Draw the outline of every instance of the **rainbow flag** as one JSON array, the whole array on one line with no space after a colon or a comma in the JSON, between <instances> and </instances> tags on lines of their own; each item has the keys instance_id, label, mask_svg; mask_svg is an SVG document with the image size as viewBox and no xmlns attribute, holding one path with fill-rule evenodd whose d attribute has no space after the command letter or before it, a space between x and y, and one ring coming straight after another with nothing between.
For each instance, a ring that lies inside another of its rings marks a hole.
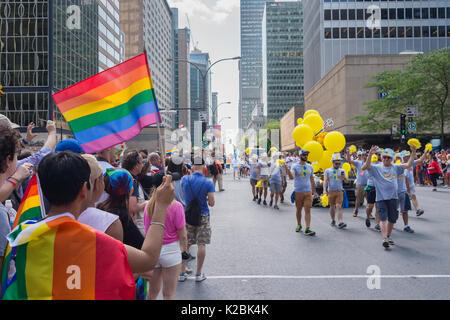
<instances>
[{"instance_id":1,"label":"rainbow flag","mask_svg":"<svg viewBox=\"0 0 450 320\"><path fill-rule=\"evenodd\" d=\"M94 153L132 139L140 133L143 128L161 121L147 60L146 54L142 54L133 58L52 95L56 105L63 115L72 130L75 137L80 143L85 153Z\"/></svg>"},{"instance_id":2,"label":"rainbow flag","mask_svg":"<svg viewBox=\"0 0 450 320\"><path fill-rule=\"evenodd\" d=\"M180 151L179 150L178 148L174 148L170 150L168 150L166 151L166 155L170 156L171 155L176 151Z\"/></svg>"},{"instance_id":3,"label":"rainbow flag","mask_svg":"<svg viewBox=\"0 0 450 320\"><path fill-rule=\"evenodd\" d=\"M42 219L44 215L41 208L41 202L39 194L39 190L37 174L35 173L32 177L29 182L26 190L24 194L15 219L14 223L12 227L13 229L17 227L17 225L27 220L38 220Z\"/></svg>"},{"instance_id":4,"label":"rainbow flag","mask_svg":"<svg viewBox=\"0 0 450 320\"><path fill-rule=\"evenodd\" d=\"M135 282L128 261L126 250L122 243L92 228L77 221L69 214L66 214L47 218L38 222L34 221L27 221L19 225L7 236L9 244L6 251L2 272L1 299L8 300L102 300L135 299Z\"/></svg>"}]
</instances>

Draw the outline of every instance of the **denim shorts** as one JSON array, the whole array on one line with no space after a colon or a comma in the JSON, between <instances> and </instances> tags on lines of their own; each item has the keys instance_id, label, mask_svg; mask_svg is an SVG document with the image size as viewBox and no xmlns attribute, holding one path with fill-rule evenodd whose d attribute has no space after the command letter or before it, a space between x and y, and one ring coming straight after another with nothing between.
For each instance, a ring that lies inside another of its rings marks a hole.
<instances>
[{"instance_id":1,"label":"denim shorts","mask_svg":"<svg viewBox=\"0 0 450 320\"><path fill-rule=\"evenodd\" d=\"M407 213L410 209L411 211L411 205L409 197L407 193L405 192L403 192L399 194L398 195L399 198L400 212L404 213L405 212Z\"/></svg>"},{"instance_id":2,"label":"denim shorts","mask_svg":"<svg viewBox=\"0 0 450 320\"><path fill-rule=\"evenodd\" d=\"M398 200L396 199L391 199L389 200L384 200L378 201L376 202L377 206L378 213L381 221L385 221L387 220L391 223L395 224L399 216L398 209Z\"/></svg>"}]
</instances>

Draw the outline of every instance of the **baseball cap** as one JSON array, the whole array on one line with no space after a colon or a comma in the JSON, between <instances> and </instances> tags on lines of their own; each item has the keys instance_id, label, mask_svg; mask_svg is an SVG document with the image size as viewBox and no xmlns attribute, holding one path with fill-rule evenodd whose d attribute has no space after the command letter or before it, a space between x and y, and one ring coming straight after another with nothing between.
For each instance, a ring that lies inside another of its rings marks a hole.
<instances>
[{"instance_id":1,"label":"baseball cap","mask_svg":"<svg viewBox=\"0 0 450 320\"><path fill-rule=\"evenodd\" d=\"M332 159L330 160L335 161L341 161L342 159L340 155L340 153L335 153L332 155Z\"/></svg>"},{"instance_id":2,"label":"baseball cap","mask_svg":"<svg viewBox=\"0 0 450 320\"><path fill-rule=\"evenodd\" d=\"M309 151L307 150L303 150L303 149L299 151L299 155L308 154L309 154Z\"/></svg>"},{"instance_id":3,"label":"baseball cap","mask_svg":"<svg viewBox=\"0 0 450 320\"><path fill-rule=\"evenodd\" d=\"M0 125L3 122L10 126L13 130L14 129L20 128L21 127L17 124L10 121L5 115L1 114L0 115Z\"/></svg>"},{"instance_id":4,"label":"baseball cap","mask_svg":"<svg viewBox=\"0 0 450 320\"><path fill-rule=\"evenodd\" d=\"M74 139L67 139L58 143L58 144L55 149L55 152L70 151L74 152L75 153L84 153L84 151L78 141Z\"/></svg>"}]
</instances>

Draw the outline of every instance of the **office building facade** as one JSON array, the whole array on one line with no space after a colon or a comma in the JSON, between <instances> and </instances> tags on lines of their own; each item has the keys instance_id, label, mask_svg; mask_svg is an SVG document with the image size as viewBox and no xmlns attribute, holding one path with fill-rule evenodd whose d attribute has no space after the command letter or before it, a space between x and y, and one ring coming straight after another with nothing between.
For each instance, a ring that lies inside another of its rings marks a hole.
<instances>
[{"instance_id":1,"label":"office building facade","mask_svg":"<svg viewBox=\"0 0 450 320\"><path fill-rule=\"evenodd\" d=\"M190 61L196 64L197 67L190 65L190 81L191 115L190 113L192 143L194 143L194 132L195 128L194 125L195 121L202 121L201 114L205 115L209 118L211 98L211 72L205 73L211 64L209 55L208 53L204 53L197 49L190 53ZM203 105L204 101L204 92L206 92L205 102L205 106ZM206 75L204 84L202 75ZM208 123L210 119L206 119L205 123Z\"/></svg>"},{"instance_id":2,"label":"office building facade","mask_svg":"<svg viewBox=\"0 0 450 320\"><path fill-rule=\"evenodd\" d=\"M239 128L246 129L249 124L252 110L260 103L262 99L259 88L262 82L262 33L261 24L266 2L274 2L270 0L241 0L240 11L241 37L241 60L239 64L240 77L240 83L239 90L240 94L239 107Z\"/></svg>"},{"instance_id":3,"label":"office building facade","mask_svg":"<svg viewBox=\"0 0 450 320\"><path fill-rule=\"evenodd\" d=\"M265 108L265 114L268 120L279 120L294 106L304 104L303 80L303 25L302 2L278 2L276 3L266 3L266 7L264 13L262 23L263 47L262 53L263 57L263 101Z\"/></svg>"},{"instance_id":4,"label":"office building facade","mask_svg":"<svg viewBox=\"0 0 450 320\"><path fill-rule=\"evenodd\" d=\"M190 70L190 66L188 62L190 57L190 31L188 28L180 29L178 27L178 9L172 8L174 19L174 60L173 64L174 68L174 109L176 110L174 127L178 128L182 127L190 129Z\"/></svg>"},{"instance_id":5,"label":"office building facade","mask_svg":"<svg viewBox=\"0 0 450 320\"><path fill-rule=\"evenodd\" d=\"M411 0L407 1L379 0L368 1L318 0L303 0L304 18L304 46L305 88L306 94L344 55L363 54L397 54L401 52L426 52L450 46L450 4L448 0Z\"/></svg>"},{"instance_id":6,"label":"office building facade","mask_svg":"<svg viewBox=\"0 0 450 320\"><path fill-rule=\"evenodd\" d=\"M217 124L218 118L218 92L212 92L211 99L211 115L210 113L211 118L210 125L214 125Z\"/></svg>"},{"instance_id":7,"label":"office building facade","mask_svg":"<svg viewBox=\"0 0 450 320\"><path fill-rule=\"evenodd\" d=\"M158 106L161 111L173 109L174 99L173 62L166 60L174 56L174 47L173 14L166 0L154 0L150 1L138 0L128 0L120 2L120 26L125 35L125 58L129 59L146 51L156 96L158 102ZM161 115L162 121L162 125L167 128L173 128L175 115L171 114L163 114Z\"/></svg>"},{"instance_id":8,"label":"office building facade","mask_svg":"<svg viewBox=\"0 0 450 320\"><path fill-rule=\"evenodd\" d=\"M99 69L98 28L98 4L94 1L78 6L71 1L51 1L41 0L33 2L13 1L0 1L0 82L6 95L0 94L0 113L4 114L14 122L24 127L33 122L39 125L43 120L56 119L58 129L68 129L67 125L57 110L51 97L52 93L62 90L97 73Z\"/></svg>"},{"instance_id":9,"label":"office building facade","mask_svg":"<svg viewBox=\"0 0 450 320\"><path fill-rule=\"evenodd\" d=\"M124 49L124 35L120 28L120 4L119 0L99 0L98 5L99 17L98 22L99 44L99 72L103 71L116 65L124 61L125 54Z\"/></svg>"}]
</instances>

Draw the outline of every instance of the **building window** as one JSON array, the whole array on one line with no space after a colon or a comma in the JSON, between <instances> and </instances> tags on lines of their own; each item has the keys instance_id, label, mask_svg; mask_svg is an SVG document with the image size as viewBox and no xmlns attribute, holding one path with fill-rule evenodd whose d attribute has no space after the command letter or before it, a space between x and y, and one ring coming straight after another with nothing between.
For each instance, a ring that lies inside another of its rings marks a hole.
<instances>
[{"instance_id":1,"label":"building window","mask_svg":"<svg viewBox=\"0 0 450 320\"><path fill-rule=\"evenodd\" d=\"M356 16L355 15L355 10L353 9L349 9L348 16L348 20L355 20Z\"/></svg>"},{"instance_id":2,"label":"building window","mask_svg":"<svg viewBox=\"0 0 450 320\"><path fill-rule=\"evenodd\" d=\"M412 8L406 8L405 11L405 18L408 19L412 19Z\"/></svg>"},{"instance_id":3,"label":"building window","mask_svg":"<svg viewBox=\"0 0 450 320\"><path fill-rule=\"evenodd\" d=\"M422 37L429 37L430 35L430 33L429 26L422 26Z\"/></svg>"},{"instance_id":4,"label":"building window","mask_svg":"<svg viewBox=\"0 0 450 320\"><path fill-rule=\"evenodd\" d=\"M429 17L429 12L428 10L430 9L426 8L422 8L422 19L428 19Z\"/></svg>"},{"instance_id":5,"label":"building window","mask_svg":"<svg viewBox=\"0 0 450 320\"><path fill-rule=\"evenodd\" d=\"M388 27L382 27L382 31L381 34L382 32L382 37L384 38L388 38L389 36L389 31Z\"/></svg>"},{"instance_id":6,"label":"building window","mask_svg":"<svg viewBox=\"0 0 450 320\"><path fill-rule=\"evenodd\" d=\"M397 28L397 35L399 38L403 38L405 35L405 30L403 26L401 26Z\"/></svg>"},{"instance_id":7,"label":"building window","mask_svg":"<svg viewBox=\"0 0 450 320\"><path fill-rule=\"evenodd\" d=\"M414 19L420 19L421 17L421 12L420 8L414 8Z\"/></svg>"},{"instance_id":8,"label":"building window","mask_svg":"<svg viewBox=\"0 0 450 320\"><path fill-rule=\"evenodd\" d=\"M341 28L341 38L346 39L348 38L348 32L347 28Z\"/></svg>"},{"instance_id":9,"label":"building window","mask_svg":"<svg viewBox=\"0 0 450 320\"><path fill-rule=\"evenodd\" d=\"M333 21L334 20L339 20L339 10L332 10Z\"/></svg>"},{"instance_id":10,"label":"building window","mask_svg":"<svg viewBox=\"0 0 450 320\"><path fill-rule=\"evenodd\" d=\"M324 16L324 20L328 21L331 20L331 10L327 9L326 11L325 9Z\"/></svg>"},{"instance_id":11,"label":"building window","mask_svg":"<svg viewBox=\"0 0 450 320\"><path fill-rule=\"evenodd\" d=\"M414 29L414 37L418 37L417 38L421 37L421 30L420 26L415 26Z\"/></svg>"},{"instance_id":12,"label":"building window","mask_svg":"<svg viewBox=\"0 0 450 320\"><path fill-rule=\"evenodd\" d=\"M380 30L379 28L375 28L373 31L373 38L380 38Z\"/></svg>"},{"instance_id":13,"label":"building window","mask_svg":"<svg viewBox=\"0 0 450 320\"><path fill-rule=\"evenodd\" d=\"M406 27L406 37L411 38L413 36L412 31L412 27Z\"/></svg>"},{"instance_id":14,"label":"building window","mask_svg":"<svg viewBox=\"0 0 450 320\"><path fill-rule=\"evenodd\" d=\"M383 8L382 10L381 8L381 19L383 20L387 20L388 18L388 9Z\"/></svg>"},{"instance_id":15,"label":"building window","mask_svg":"<svg viewBox=\"0 0 450 320\"><path fill-rule=\"evenodd\" d=\"M430 19L436 19L437 17L437 8L430 8Z\"/></svg>"},{"instance_id":16,"label":"building window","mask_svg":"<svg viewBox=\"0 0 450 320\"><path fill-rule=\"evenodd\" d=\"M362 9L357 9L357 20L364 20L364 10Z\"/></svg>"},{"instance_id":17,"label":"building window","mask_svg":"<svg viewBox=\"0 0 450 320\"><path fill-rule=\"evenodd\" d=\"M347 11L346 9L342 9L341 11L340 9L340 20L347 20Z\"/></svg>"},{"instance_id":18,"label":"building window","mask_svg":"<svg viewBox=\"0 0 450 320\"><path fill-rule=\"evenodd\" d=\"M444 37L446 36L445 27L446 26L440 26L438 27L439 29L439 37Z\"/></svg>"},{"instance_id":19,"label":"building window","mask_svg":"<svg viewBox=\"0 0 450 320\"><path fill-rule=\"evenodd\" d=\"M445 9L447 8L438 8L438 18L441 19L445 19Z\"/></svg>"},{"instance_id":20,"label":"building window","mask_svg":"<svg viewBox=\"0 0 450 320\"><path fill-rule=\"evenodd\" d=\"M354 27L350 27L349 30L349 38L350 38L354 39L356 34L355 29Z\"/></svg>"},{"instance_id":21,"label":"building window","mask_svg":"<svg viewBox=\"0 0 450 320\"><path fill-rule=\"evenodd\" d=\"M357 30L357 38L364 38L364 28L360 27L358 27Z\"/></svg>"},{"instance_id":22,"label":"building window","mask_svg":"<svg viewBox=\"0 0 450 320\"><path fill-rule=\"evenodd\" d=\"M365 38L372 38L372 30L369 28L365 28Z\"/></svg>"},{"instance_id":23,"label":"building window","mask_svg":"<svg viewBox=\"0 0 450 320\"><path fill-rule=\"evenodd\" d=\"M397 8L397 19L404 19L404 8Z\"/></svg>"},{"instance_id":24,"label":"building window","mask_svg":"<svg viewBox=\"0 0 450 320\"><path fill-rule=\"evenodd\" d=\"M395 20L396 18L396 9L392 8L390 9L389 10L389 19L391 20Z\"/></svg>"},{"instance_id":25,"label":"building window","mask_svg":"<svg viewBox=\"0 0 450 320\"><path fill-rule=\"evenodd\" d=\"M430 30L431 37L437 37L437 26L432 26L431 25Z\"/></svg>"},{"instance_id":26,"label":"building window","mask_svg":"<svg viewBox=\"0 0 450 320\"><path fill-rule=\"evenodd\" d=\"M396 27L390 27L389 33L389 37L392 38L396 38Z\"/></svg>"},{"instance_id":27,"label":"building window","mask_svg":"<svg viewBox=\"0 0 450 320\"><path fill-rule=\"evenodd\" d=\"M339 39L339 28L333 28L333 39Z\"/></svg>"}]
</instances>

